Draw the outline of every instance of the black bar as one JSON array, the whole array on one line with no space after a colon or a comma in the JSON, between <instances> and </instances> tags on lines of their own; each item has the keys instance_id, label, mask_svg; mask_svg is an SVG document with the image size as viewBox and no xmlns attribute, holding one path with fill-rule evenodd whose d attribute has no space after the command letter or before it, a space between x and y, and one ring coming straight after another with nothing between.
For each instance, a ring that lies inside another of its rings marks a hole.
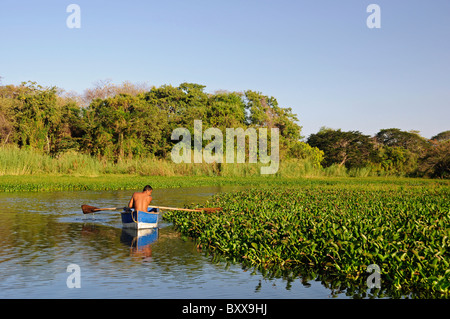
<instances>
[{"instance_id":1,"label":"black bar","mask_svg":"<svg viewBox=\"0 0 450 319\"><path fill-rule=\"evenodd\" d=\"M375 315L392 317L414 315L416 316L424 311L431 315L446 311L450 305L450 299L439 300L435 299L426 300L398 299L305 299L298 300L292 299L171 299L78 299L74 300L68 299L26 299L22 300L14 299L2 299L0 305L5 309L20 310L21 314L28 311L34 315L54 313L69 316L77 316L81 313L90 317L96 313L104 315L112 313L116 317L126 315L131 317L136 314L149 315L162 315L167 318L303 318L311 316L322 318L326 316L340 317L345 316L360 316Z\"/></svg>"}]
</instances>

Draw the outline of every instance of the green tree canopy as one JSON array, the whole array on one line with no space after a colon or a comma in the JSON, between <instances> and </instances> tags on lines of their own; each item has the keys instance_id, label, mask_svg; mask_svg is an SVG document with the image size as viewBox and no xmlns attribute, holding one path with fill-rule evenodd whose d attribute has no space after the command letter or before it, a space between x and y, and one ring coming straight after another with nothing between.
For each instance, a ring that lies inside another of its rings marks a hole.
<instances>
[{"instance_id":1,"label":"green tree canopy","mask_svg":"<svg viewBox=\"0 0 450 319\"><path fill-rule=\"evenodd\" d=\"M322 128L318 133L310 135L307 141L307 143L313 147L316 147L324 152L324 166L330 166L333 164L344 165L348 168L357 167L364 167L369 163L370 159L374 152L374 145L369 135L364 135L358 131L350 131L346 132L327 128Z\"/></svg>"},{"instance_id":2,"label":"green tree canopy","mask_svg":"<svg viewBox=\"0 0 450 319\"><path fill-rule=\"evenodd\" d=\"M397 147L401 147L405 149L409 150L415 153L421 153L425 152L429 144L426 139L420 136L418 132L412 131L409 132L403 131L397 128L392 128L388 129L383 129L378 132L375 137L377 142L382 144L386 146Z\"/></svg>"},{"instance_id":3,"label":"green tree canopy","mask_svg":"<svg viewBox=\"0 0 450 319\"><path fill-rule=\"evenodd\" d=\"M110 81L103 81L96 84L81 95L64 92L56 87L43 87L34 82L24 82L20 85L0 85L0 146L15 145L21 148L30 148L55 156L70 150L97 156L104 159L119 161L127 158L153 156L160 158L170 158L170 153L176 141L170 139L175 128L183 127L189 129L193 140L194 120L202 120L204 130L209 127L219 128L225 136L226 128L269 128L279 129L280 159L292 158L306 160L318 167L336 164L350 169L368 167L381 174L388 173L415 176L448 177L450 131L441 132L429 140L424 138L416 131L403 131L397 128L381 129L373 138L358 131L345 131L323 128L318 133L309 135L307 143L301 142L301 128L297 115L288 107L281 107L276 98L251 90L240 92L217 91L213 94L205 92L205 85L184 82L178 86L166 85L152 87L142 84L137 85L127 82L117 86Z\"/></svg>"},{"instance_id":4,"label":"green tree canopy","mask_svg":"<svg viewBox=\"0 0 450 319\"><path fill-rule=\"evenodd\" d=\"M446 130L448 131L444 131L436 135L431 138L432 141L438 141L436 142L446 141L450 140L450 130Z\"/></svg>"}]
</instances>

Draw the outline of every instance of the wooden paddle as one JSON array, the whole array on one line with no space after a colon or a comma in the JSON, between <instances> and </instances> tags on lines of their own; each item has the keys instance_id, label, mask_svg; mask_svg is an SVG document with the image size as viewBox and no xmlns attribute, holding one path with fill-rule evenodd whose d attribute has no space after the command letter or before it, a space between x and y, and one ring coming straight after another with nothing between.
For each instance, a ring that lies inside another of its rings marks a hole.
<instances>
[{"instance_id":1,"label":"wooden paddle","mask_svg":"<svg viewBox=\"0 0 450 319\"><path fill-rule=\"evenodd\" d=\"M222 209L221 207L211 208L188 209L184 208L165 207L163 206L149 206L149 207L162 209L165 210L176 210L181 211L202 212L209 212L207 213L221 211ZM116 210L123 209L123 207L111 208L99 208L92 206L86 205L82 205L81 207L84 214L95 213L93 212L104 211L111 211Z\"/></svg>"},{"instance_id":2,"label":"wooden paddle","mask_svg":"<svg viewBox=\"0 0 450 319\"><path fill-rule=\"evenodd\" d=\"M84 214L95 213L93 212L102 211L109 211L123 209L123 207L111 208L99 208L92 206L86 205L82 205L81 207Z\"/></svg>"}]
</instances>

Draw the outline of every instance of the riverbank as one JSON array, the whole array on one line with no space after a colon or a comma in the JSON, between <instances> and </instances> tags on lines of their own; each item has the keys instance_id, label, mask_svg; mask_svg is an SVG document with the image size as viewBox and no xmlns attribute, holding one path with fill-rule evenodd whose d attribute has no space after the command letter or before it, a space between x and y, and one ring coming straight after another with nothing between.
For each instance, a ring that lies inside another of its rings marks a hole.
<instances>
[{"instance_id":1,"label":"riverbank","mask_svg":"<svg viewBox=\"0 0 450 319\"><path fill-rule=\"evenodd\" d=\"M320 185L348 184L365 186L366 187L380 184L395 185L414 185L418 186L439 185L450 186L450 180L444 180L413 178L377 177L367 177L363 178L351 177L318 177L302 178L270 176L238 177L208 176L146 176L127 174L108 174L96 176L83 176L38 174L36 175L0 175L0 192L31 191L59 191L98 190L141 189L144 185L149 184L154 188L164 188L198 186L227 185L249 185L273 187L284 185L311 185L315 184Z\"/></svg>"},{"instance_id":2,"label":"riverbank","mask_svg":"<svg viewBox=\"0 0 450 319\"><path fill-rule=\"evenodd\" d=\"M53 156L28 148L20 148L13 146L1 146L0 151L0 176L88 176L92 177L108 175L155 176L180 177L184 176L193 177L212 177L245 178L257 176L268 177L267 175L261 175L261 169L269 165L260 162L256 163L205 163L175 163L169 159L158 158L154 156L127 158L116 161L96 157L73 151L69 151ZM356 177L398 177L406 175L400 171L392 170L384 170L375 165L348 169L344 166L335 164L324 168L320 163L320 159L309 156L302 158L288 158L280 159L279 167L274 176L278 178Z\"/></svg>"}]
</instances>

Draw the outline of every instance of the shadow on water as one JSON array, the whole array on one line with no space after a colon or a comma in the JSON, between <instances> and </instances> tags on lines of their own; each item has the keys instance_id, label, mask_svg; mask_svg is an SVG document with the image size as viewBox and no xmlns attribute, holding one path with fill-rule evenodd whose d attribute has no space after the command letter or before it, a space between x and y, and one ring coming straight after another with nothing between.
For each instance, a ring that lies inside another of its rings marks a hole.
<instances>
[{"instance_id":1,"label":"shadow on water","mask_svg":"<svg viewBox=\"0 0 450 319\"><path fill-rule=\"evenodd\" d=\"M0 193L1 206L0 211L0 298L219 298L358 298L385 297L385 294L359 287L350 287L344 282L322 278L313 272L305 269L296 269L287 271L252 268L215 257L199 250L195 242L179 234L171 224L161 222L159 229L143 231L127 230L122 228L119 212L102 212L91 215L83 215L80 207L82 203L100 207L124 207L131 196L131 191L80 191L75 192L24 193ZM154 205L181 207L193 203L202 204L217 192L234 190L238 187L217 187L194 187L179 189L155 189L153 193ZM68 289L66 282L69 275L66 268L71 264L78 264L81 270L81 289Z\"/></svg>"}]
</instances>

